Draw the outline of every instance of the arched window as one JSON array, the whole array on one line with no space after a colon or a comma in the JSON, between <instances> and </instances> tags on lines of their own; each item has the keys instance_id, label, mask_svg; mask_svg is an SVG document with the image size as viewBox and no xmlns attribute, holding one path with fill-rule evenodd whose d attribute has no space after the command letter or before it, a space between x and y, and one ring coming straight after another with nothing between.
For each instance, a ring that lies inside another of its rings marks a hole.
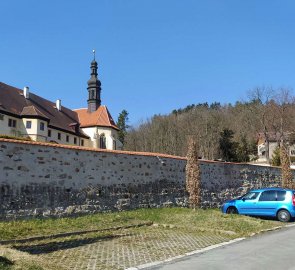
<instances>
[{"instance_id":1,"label":"arched window","mask_svg":"<svg viewBox=\"0 0 295 270\"><path fill-rule=\"evenodd\" d=\"M100 137L100 148L102 149L106 149L106 138L104 134L101 134Z\"/></svg>"}]
</instances>

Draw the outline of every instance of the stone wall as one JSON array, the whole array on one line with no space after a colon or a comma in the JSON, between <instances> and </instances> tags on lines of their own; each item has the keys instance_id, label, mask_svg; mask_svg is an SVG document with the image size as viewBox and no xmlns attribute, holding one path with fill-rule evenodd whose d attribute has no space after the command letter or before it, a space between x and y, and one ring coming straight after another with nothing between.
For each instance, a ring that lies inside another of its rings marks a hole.
<instances>
[{"instance_id":1,"label":"stone wall","mask_svg":"<svg viewBox=\"0 0 295 270\"><path fill-rule=\"evenodd\" d=\"M264 187L280 186L281 182L281 169L277 167L272 167L255 165L234 163L214 162L206 161L208 162L201 162L202 197L202 207L220 207L223 202L229 199L240 196L252 189L256 189Z\"/></svg>"},{"instance_id":2,"label":"stone wall","mask_svg":"<svg viewBox=\"0 0 295 270\"><path fill-rule=\"evenodd\" d=\"M171 205L177 205L182 206L186 205L186 197L184 185L184 176L185 159L170 158L162 155L129 154L118 151L102 151L90 149L66 146L57 146L43 143L2 140L0 142L0 218L7 218L37 216L56 216L117 210L132 209L142 207L159 207Z\"/></svg>"},{"instance_id":3,"label":"stone wall","mask_svg":"<svg viewBox=\"0 0 295 270\"><path fill-rule=\"evenodd\" d=\"M137 153L118 151L96 150L79 147L64 146L33 142L25 142L0 139L0 219L40 216L44 217L53 216L75 215L105 211L132 209L142 207L187 206L187 194L185 190L185 172L186 158L158 154L146 153ZM250 189L265 186L277 186L280 182L280 172L279 168L255 166L251 165L201 161L202 187L202 199L204 207L218 207L224 200L242 194Z\"/></svg>"}]
</instances>

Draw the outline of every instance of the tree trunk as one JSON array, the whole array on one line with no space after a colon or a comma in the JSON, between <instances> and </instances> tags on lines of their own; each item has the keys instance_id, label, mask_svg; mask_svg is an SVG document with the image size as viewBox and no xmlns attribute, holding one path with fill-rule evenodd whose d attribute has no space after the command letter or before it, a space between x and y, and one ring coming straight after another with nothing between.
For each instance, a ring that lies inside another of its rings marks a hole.
<instances>
[{"instance_id":1,"label":"tree trunk","mask_svg":"<svg viewBox=\"0 0 295 270\"><path fill-rule=\"evenodd\" d=\"M281 143L280 150L281 167L282 173L282 187L292 189L293 187L293 176L290 167L290 161L288 153L286 147L282 144Z\"/></svg>"},{"instance_id":2,"label":"tree trunk","mask_svg":"<svg viewBox=\"0 0 295 270\"><path fill-rule=\"evenodd\" d=\"M200 207L201 205L201 181L200 168L198 158L197 144L195 140L191 137L189 138L188 149L187 157L186 174L186 188L189 194L189 207L194 209Z\"/></svg>"}]
</instances>

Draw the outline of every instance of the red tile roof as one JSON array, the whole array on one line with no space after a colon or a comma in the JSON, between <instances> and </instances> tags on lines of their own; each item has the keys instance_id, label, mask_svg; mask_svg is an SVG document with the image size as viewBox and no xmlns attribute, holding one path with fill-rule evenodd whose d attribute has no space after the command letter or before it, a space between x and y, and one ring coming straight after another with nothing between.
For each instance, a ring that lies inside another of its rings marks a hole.
<instances>
[{"instance_id":1,"label":"red tile roof","mask_svg":"<svg viewBox=\"0 0 295 270\"><path fill-rule=\"evenodd\" d=\"M101 106L94 112L90 113L86 108L74 110L78 115L80 123L82 128L85 127L101 126L104 127L110 127L114 129L119 130L108 110L106 106Z\"/></svg>"}]
</instances>

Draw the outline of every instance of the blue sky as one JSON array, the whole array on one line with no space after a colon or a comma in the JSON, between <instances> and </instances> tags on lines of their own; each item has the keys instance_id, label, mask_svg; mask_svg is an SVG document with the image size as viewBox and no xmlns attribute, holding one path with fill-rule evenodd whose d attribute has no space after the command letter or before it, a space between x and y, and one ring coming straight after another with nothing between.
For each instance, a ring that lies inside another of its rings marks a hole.
<instances>
[{"instance_id":1,"label":"blue sky","mask_svg":"<svg viewBox=\"0 0 295 270\"><path fill-rule=\"evenodd\" d=\"M246 98L247 91L258 86L266 86L295 88L295 1L253 0L209 0L203 1L193 0L62 0L39 1L35 0L1 0L0 5L0 81L19 88L29 86L32 92L51 100L61 99L63 105L72 108L87 107L87 81L90 75L90 63L92 59L92 49L96 49L96 56L99 66L99 77L102 83L102 103L107 105L115 120L124 108L129 112L130 124L135 125L155 114L164 114L193 103L218 101L222 103L234 103L238 100Z\"/></svg>"}]
</instances>

